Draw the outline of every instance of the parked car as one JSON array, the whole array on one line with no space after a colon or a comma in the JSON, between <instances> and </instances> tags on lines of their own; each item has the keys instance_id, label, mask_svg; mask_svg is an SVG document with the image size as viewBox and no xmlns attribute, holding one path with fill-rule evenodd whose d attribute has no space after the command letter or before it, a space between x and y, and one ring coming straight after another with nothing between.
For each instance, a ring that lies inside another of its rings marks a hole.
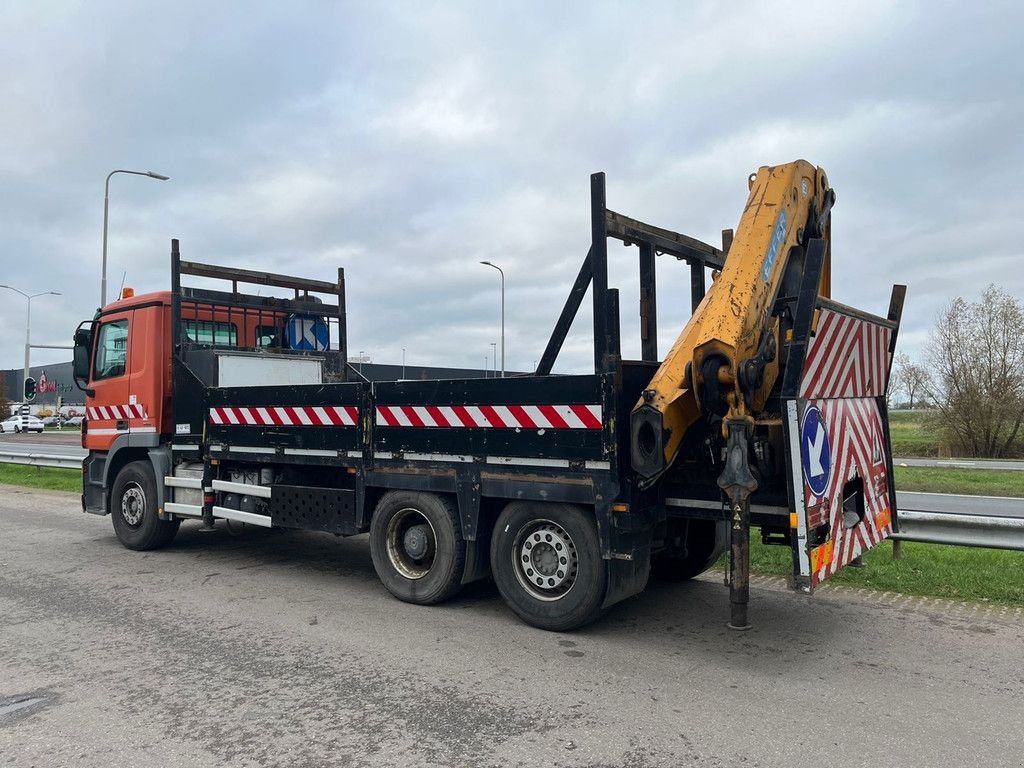
<instances>
[{"instance_id":1,"label":"parked car","mask_svg":"<svg viewBox=\"0 0 1024 768\"><path fill-rule=\"evenodd\" d=\"M60 418L56 416L49 416L42 419L42 424L46 427L60 426L61 422Z\"/></svg>"},{"instance_id":2,"label":"parked car","mask_svg":"<svg viewBox=\"0 0 1024 768\"><path fill-rule=\"evenodd\" d=\"M44 428L44 424L39 418L30 415L26 417L22 416L12 416L0 423L0 432L35 432L42 433Z\"/></svg>"},{"instance_id":3,"label":"parked car","mask_svg":"<svg viewBox=\"0 0 1024 768\"><path fill-rule=\"evenodd\" d=\"M80 427L84 417L82 416L72 416L64 420L64 425L71 427Z\"/></svg>"}]
</instances>

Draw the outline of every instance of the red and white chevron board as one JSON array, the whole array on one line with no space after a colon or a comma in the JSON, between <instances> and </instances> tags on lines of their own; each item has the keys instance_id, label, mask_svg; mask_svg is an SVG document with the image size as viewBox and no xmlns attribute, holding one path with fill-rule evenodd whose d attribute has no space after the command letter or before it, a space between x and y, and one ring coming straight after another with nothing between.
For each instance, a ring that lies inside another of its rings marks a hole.
<instances>
[{"instance_id":1,"label":"red and white chevron board","mask_svg":"<svg viewBox=\"0 0 1024 768\"><path fill-rule=\"evenodd\" d=\"M136 404L126 404L124 405L90 406L86 408L86 413L88 421L109 420L140 419L147 418L145 409L142 405Z\"/></svg>"},{"instance_id":2,"label":"red and white chevron board","mask_svg":"<svg viewBox=\"0 0 1024 768\"><path fill-rule=\"evenodd\" d=\"M221 426L336 426L349 427L358 425L359 409L354 406L269 406L267 407L221 407L211 408L209 414L211 424Z\"/></svg>"},{"instance_id":3,"label":"red and white chevron board","mask_svg":"<svg viewBox=\"0 0 1024 768\"><path fill-rule=\"evenodd\" d=\"M602 428L603 420L601 405L466 405L432 406L390 405L376 407L376 424L384 427L469 428L571 429L597 430Z\"/></svg>"},{"instance_id":4,"label":"red and white chevron board","mask_svg":"<svg viewBox=\"0 0 1024 768\"><path fill-rule=\"evenodd\" d=\"M809 346L803 370L800 392L800 398L835 398L884 396L886 390L890 358L889 347L892 332L884 326L824 308L820 313L818 326Z\"/></svg>"},{"instance_id":5,"label":"red and white chevron board","mask_svg":"<svg viewBox=\"0 0 1024 768\"><path fill-rule=\"evenodd\" d=\"M816 497L805 482L804 489L807 508L823 502L830 505L831 556L820 563L816 571L812 565L812 584L816 585L823 582L854 559L887 538L892 533L892 513L889 495L889 483L882 421L877 402L870 398L816 400L808 403L806 407L817 406L828 434L832 453L831 476L822 497ZM862 521L850 529L844 528L842 522L842 493L844 484L859 474L864 484L865 515Z\"/></svg>"}]
</instances>

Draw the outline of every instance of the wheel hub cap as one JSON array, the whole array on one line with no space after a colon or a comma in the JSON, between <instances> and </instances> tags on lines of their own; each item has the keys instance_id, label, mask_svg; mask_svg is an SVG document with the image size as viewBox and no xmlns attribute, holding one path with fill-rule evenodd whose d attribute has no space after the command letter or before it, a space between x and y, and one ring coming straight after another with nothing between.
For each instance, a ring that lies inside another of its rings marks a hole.
<instances>
[{"instance_id":1,"label":"wheel hub cap","mask_svg":"<svg viewBox=\"0 0 1024 768\"><path fill-rule=\"evenodd\" d=\"M578 567L578 558L575 546L569 534L560 526L550 521L534 521L521 529L514 547L515 569L516 575L522 586L532 595L542 600L557 600L566 594L575 583Z\"/></svg>"},{"instance_id":2,"label":"wheel hub cap","mask_svg":"<svg viewBox=\"0 0 1024 768\"><path fill-rule=\"evenodd\" d=\"M429 527L421 524L410 527L405 533L403 540L404 547L407 555L414 560L420 559L427 553L429 541Z\"/></svg>"},{"instance_id":3,"label":"wheel hub cap","mask_svg":"<svg viewBox=\"0 0 1024 768\"><path fill-rule=\"evenodd\" d=\"M135 527L141 523L145 509L146 503L145 496L141 488L137 485L133 484L126 488L122 496L121 503L121 510L123 518L128 525Z\"/></svg>"}]
</instances>

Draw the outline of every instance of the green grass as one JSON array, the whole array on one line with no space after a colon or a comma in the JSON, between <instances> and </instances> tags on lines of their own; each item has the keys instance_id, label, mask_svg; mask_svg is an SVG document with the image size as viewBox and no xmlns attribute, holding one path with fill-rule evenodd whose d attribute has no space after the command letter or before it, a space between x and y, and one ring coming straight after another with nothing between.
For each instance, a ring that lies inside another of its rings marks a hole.
<instances>
[{"instance_id":1,"label":"green grass","mask_svg":"<svg viewBox=\"0 0 1024 768\"><path fill-rule=\"evenodd\" d=\"M10 464L0 464L0 485L12 485L38 489L81 492L81 470L40 467Z\"/></svg>"},{"instance_id":2,"label":"green grass","mask_svg":"<svg viewBox=\"0 0 1024 768\"><path fill-rule=\"evenodd\" d=\"M1024 552L995 550L904 542L902 546L903 556L899 561L892 560L892 543L887 541L864 556L865 568L846 567L830 579L830 583L914 595L1000 603L1024 607ZM751 548L751 570L760 574L789 575L792 569L792 557L789 547L763 545L754 532Z\"/></svg>"},{"instance_id":3,"label":"green grass","mask_svg":"<svg viewBox=\"0 0 1024 768\"><path fill-rule=\"evenodd\" d=\"M934 425L931 414L918 412L890 412L889 419L893 455L911 457L936 457L940 455L941 438L938 428Z\"/></svg>"},{"instance_id":4,"label":"green grass","mask_svg":"<svg viewBox=\"0 0 1024 768\"><path fill-rule=\"evenodd\" d=\"M958 494L1024 497L1024 471L966 468L936 467L905 467L895 466L895 484L898 490Z\"/></svg>"}]
</instances>

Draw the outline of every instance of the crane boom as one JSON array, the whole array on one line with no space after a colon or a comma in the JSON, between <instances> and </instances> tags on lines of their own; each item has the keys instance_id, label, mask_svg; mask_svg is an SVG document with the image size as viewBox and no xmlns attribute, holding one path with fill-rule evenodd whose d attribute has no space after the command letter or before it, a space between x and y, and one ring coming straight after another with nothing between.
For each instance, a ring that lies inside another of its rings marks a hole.
<instances>
[{"instance_id":1,"label":"crane boom","mask_svg":"<svg viewBox=\"0 0 1024 768\"><path fill-rule=\"evenodd\" d=\"M782 287L791 249L802 245L811 237L829 238L829 211L835 198L824 171L803 160L782 165L762 167L749 177L749 194L724 265L635 406L631 419L633 467L644 484L650 484L673 464L686 433L703 415L712 420L747 417L759 413L779 374L779 319L771 314ZM818 293L827 297L830 291L827 256Z\"/></svg>"}]
</instances>

